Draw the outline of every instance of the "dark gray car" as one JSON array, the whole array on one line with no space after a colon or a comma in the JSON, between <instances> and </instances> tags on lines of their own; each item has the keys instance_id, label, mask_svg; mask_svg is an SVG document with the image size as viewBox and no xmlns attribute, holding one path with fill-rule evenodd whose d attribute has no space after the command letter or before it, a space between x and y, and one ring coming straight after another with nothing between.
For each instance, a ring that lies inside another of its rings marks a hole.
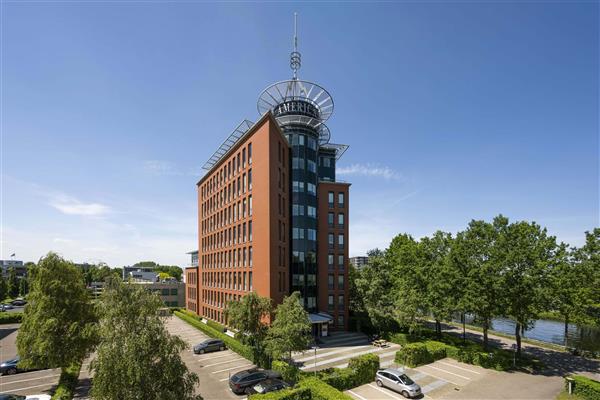
<instances>
[{"instance_id":1,"label":"dark gray car","mask_svg":"<svg viewBox=\"0 0 600 400\"><path fill-rule=\"evenodd\" d=\"M281 374L277 372L270 370L259 370L255 368L253 369L241 371L231 376L229 380L229 385L232 391L236 394L241 394L245 393L246 389L252 387L258 383L263 381L267 379L281 379Z\"/></svg>"},{"instance_id":2,"label":"dark gray car","mask_svg":"<svg viewBox=\"0 0 600 400\"><path fill-rule=\"evenodd\" d=\"M194 346L193 350L195 354L202 354L215 351L222 351L226 349L226 346L223 340L217 339L208 339Z\"/></svg>"},{"instance_id":3,"label":"dark gray car","mask_svg":"<svg viewBox=\"0 0 600 400\"><path fill-rule=\"evenodd\" d=\"M376 374L376 382L379 387L385 387L397 392L408 398L416 397L421 395L421 387L400 370L389 368L384 370L379 370Z\"/></svg>"}]
</instances>

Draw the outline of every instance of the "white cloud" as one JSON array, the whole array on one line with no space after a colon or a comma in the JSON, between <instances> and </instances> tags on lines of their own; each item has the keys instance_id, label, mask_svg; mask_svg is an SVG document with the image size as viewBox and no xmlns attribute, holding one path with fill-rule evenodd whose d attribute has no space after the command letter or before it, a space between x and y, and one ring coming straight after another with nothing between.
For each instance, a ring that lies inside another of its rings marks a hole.
<instances>
[{"instance_id":1,"label":"white cloud","mask_svg":"<svg viewBox=\"0 0 600 400\"><path fill-rule=\"evenodd\" d=\"M363 164L356 163L346 167L337 167L336 173L340 175L354 175L372 177L379 177L383 178L387 180L402 180L403 178L400 173L386 166L380 166L376 164L369 164L371 163Z\"/></svg>"},{"instance_id":2,"label":"white cloud","mask_svg":"<svg viewBox=\"0 0 600 400\"><path fill-rule=\"evenodd\" d=\"M76 242L75 240L71 239L57 237L53 239L53 241L54 243L70 245L75 244Z\"/></svg>"},{"instance_id":3,"label":"white cloud","mask_svg":"<svg viewBox=\"0 0 600 400\"><path fill-rule=\"evenodd\" d=\"M49 203L53 207L65 214L69 215L92 216L98 216L107 214L111 211L110 207L99 203L84 203L72 197L64 195L59 195L52 198Z\"/></svg>"}]
</instances>

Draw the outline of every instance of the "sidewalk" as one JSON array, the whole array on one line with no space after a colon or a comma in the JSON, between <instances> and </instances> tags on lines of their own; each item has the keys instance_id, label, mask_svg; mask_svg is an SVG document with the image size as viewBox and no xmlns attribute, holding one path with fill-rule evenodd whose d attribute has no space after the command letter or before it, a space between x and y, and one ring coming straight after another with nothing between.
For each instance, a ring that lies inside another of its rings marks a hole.
<instances>
[{"instance_id":1,"label":"sidewalk","mask_svg":"<svg viewBox=\"0 0 600 400\"><path fill-rule=\"evenodd\" d=\"M554 376L564 376L570 374L580 374L588 376L593 379L600 380L600 360L587 359L564 352L553 350L528 343L522 343L522 351L532 355L541 361L544 365L544 369L535 373L539 375ZM490 334L489 333L488 338L490 345L507 349L512 351L512 346L516 344L516 340ZM466 329L466 338L478 342L483 342L483 333L474 330ZM462 337L462 328L442 323L442 331Z\"/></svg>"}]
</instances>

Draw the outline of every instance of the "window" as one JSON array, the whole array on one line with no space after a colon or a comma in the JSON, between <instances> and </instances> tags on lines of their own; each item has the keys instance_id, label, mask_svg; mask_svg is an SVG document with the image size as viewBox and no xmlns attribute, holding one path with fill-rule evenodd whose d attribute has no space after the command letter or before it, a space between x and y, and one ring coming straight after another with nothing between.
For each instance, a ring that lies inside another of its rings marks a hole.
<instances>
[{"instance_id":1,"label":"window","mask_svg":"<svg viewBox=\"0 0 600 400\"><path fill-rule=\"evenodd\" d=\"M329 269L333 269L334 265L334 255L332 254L328 254L328 265Z\"/></svg>"},{"instance_id":2,"label":"window","mask_svg":"<svg viewBox=\"0 0 600 400\"><path fill-rule=\"evenodd\" d=\"M172 288L170 291L170 295L176 295L178 294L177 289L178 288Z\"/></svg>"},{"instance_id":3,"label":"window","mask_svg":"<svg viewBox=\"0 0 600 400\"><path fill-rule=\"evenodd\" d=\"M249 266L252 267L253 265L253 249L251 245L249 248Z\"/></svg>"},{"instance_id":4,"label":"window","mask_svg":"<svg viewBox=\"0 0 600 400\"><path fill-rule=\"evenodd\" d=\"M316 218L316 208L312 206L307 206L307 214L309 217Z\"/></svg>"},{"instance_id":5,"label":"window","mask_svg":"<svg viewBox=\"0 0 600 400\"><path fill-rule=\"evenodd\" d=\"M315 162L311 160L307 160L307 167L308 171L315 173L316 173L316 164Z\"/></svg>"},{"instance_id":6,"label":"window","mask_svg":"<svg viewBox=\"0 0 600 400\"><path fill-rule=\"evenodd\" d=\"M338 309L344 309L344 295L338 295Z\"/></svg>"},{"instance_id":7,"label":"window","mask_svg":"<svg viewBox=\"0 0 600 400\"><path fill-rule=\"evenodd\" d=\"M241 166L240 159L240 155L238 152L236 159L237 157L237 171L239 172Z\"/></svg>"},{"instance_id":8,"label":"window","mask_svg":"<svg viewBox=\"0 0 600 400\"><path fill-rule=\"evenodd\" d=\"M339 290L343 290L344 288L344 275L338 275L338 288Z\"/></svg>"},{"instance_id":9,"label":"window","mask_svg":"<svg viewBox=\"0 0 600 400\"><path fill-rule=\"evenodd\" d=\"M249 290L252 291L253 289L252 272L249 272Z\"/></svg>"},{"instance_id":10,"label":"window","mask_svg":"<svg viewBox=\"0 0 600 400\"><path fill-rule=\"evenodd\" d=\"M333 212L329 212L328 215L328 226L330 227L334 227L334 214Z\"/></svg>"},{"instance_id":11,"label":"window","mask_svg":"<svg viewBox=\"0 0 600 400\"><path fill-rule=\"evenodd\" d=\"M252 164L252 143L249 143L248 146L248 163L251 164Z\"/></svg>"},{"instance_id":12,"label":"window","mask_svg":"<svg viewBox=\"0 0 600 400\"><path fill-rule=\"evenodd\" d=\"M316 306L316 297L312 296L308 297L307 298L307 308L312 309L314 309Z\"/></svg>"},{"instance_id":13,"label":"window","mask_svg":"<svg viewBox=\"0 0 600 400\"><path fill-rule=\"evenodd\" d=\"M243 202L242 208L243 210L243 215L244 219L246 217L247 207L247 201L244 197Z\"/></svg>"},{"instance_id":14,"label":"window","mask_svg":"<svg viewBox=\"0 0 600 400\"><path fill-rule=\"evenodd\" d=\"M344 317L343 315L339 315L337 319L337 322L338 326L343 326L344 324Z\"/></svg>"},{"instance_id":15,"label":"window","mask_svg":"<svg viewBox=\"0 0 600 400\"><path fill-rule=\"evenodd\" d=\"M251 168L248 172L248 186L249 190L252 190L252 172Z\"/></svg>"},{"instance_id":16,"label":"window","mask_svg":"<svg viewBox=\"0 0 600 400\"><path fill-rule=\"evenodd\" d=\"M331 162L330 164L331 159L328 157L323 157L321 158L322 162L322 166L325 167L330 167Z\"/></svg>"},{"instance_id":17,"label":"window","mask_svg":"<svg viewBox=\"0 0 600 400\"><path fill-rule=\"evenodd\" d=\"M295 169L304 169L304 159L297 157L292 157L292 168Z\"/></svg>"},{"instance_id":18,"label":"window","mask_svg":"<svg viewBox=\"0 0 600 400\"><path fill-rule=\"evenodd\" d=\"M328 204L329 208L333 208L334 206L334 192L328 192Z\"/></svg>"},{"instance_id":19,"label":"window","mask_svg":"<svg viewBox=\"0 0 600 400\"><path fill-rule=\"evenodd\" d=\"M309 194L316 195L316 185L315 185L311 183L307 183L307 191Z\"/></svg>"},{"instance_id":20,"label":"window","mask_svg":"<svg viewBox=\"0 0 600 400\"><path fill-rule=\"evenodd\" d=\"M343 271L345 269L344 256L345 255L338 255L338 266L339 270Z\"/></svg>"},{"instance_id":21,"label":"window","mask_svg":"<svg viewBox=\"0 0 600 400\"><path fill-rule=\"evenodd\" d=\"M252 241L253 236L252 235L252 221L249 221L248 224L248 233L249 241Z\"/></svg>"},{"instance_id":22,"label":"window","mask_svg":"<svg viewBox=\"0 0 600 400\"><path fill-rule=\"evenodd\" d=\"M334 235L333 233L329 233L328 236L328 247L330 248L334 248Z\"/></svg>"},{"instance_id":23,"label":"window","mask_svg":"<svg viewBox=\"0 0 600 400\"><path fill-rule=\"evenodd\" d=\"M338 236L338 248L343 249L344 247L344 234L341 234L341 232Z\"/></svg>"},{"instance_id":24,"label":"window","mask_svg":"<svg viewBox=\"0 0 600 400\"><path fill-rule=\"evenodd\" d=\"M329 290L333 290L334 288L334 276L333 274L329 274L328 277L328 288Z\"/></svg>"},{"instance_id":25,"label":"window","mask_svg":"<svg viewBox=\"0 0 600 400\"><path fill-rule=\"evenodd\" d=\"M304 239L304 229L302 228L293 228L293 234L292 238L295 239Z\"/></svg>"},{"instance_id":26,"label":"window","mask_svg":"<svg viewBox=\"0 0 600 400\"><path fill-rule=\"evenodd\" d=\"M242 159L243 167L247 166L246 165L246 149L244 149L246 148L242 149Z\"/></svg>"},{"instance_id":27,"label":"window","mask_svg":"<svg viewBox=\"0 0 600 400\"><path fill-rule=\"evenodd\" d=\"M308 240L316 241L316 230L314 229L307 229L307 234Z\"/></svg>"},{"instance_id":28,"label":"window","mask_svg":"<svg viewBox=\"0 0 600 400\"><path fill-rule=\"evenodd\" d=\"M249 216L252 216L253 209L252 202L252 196L249 196L248 199L248 208L249 208L248 212Z\"/></svg>"},{"instance_id":29,"label":"window","mask_svg":"<svg viewBox=\"0 0 600 400\"><path fill-rule=\"evenodd\" d=\"M297 251L293 251L293 260L291 260L295 263L303 263L305 259L304 254L304 252Z\"/></svg>"},{"instance_id":30,"label":"window","mask_svg":"<svg viewBox=\"0 0 600 400\"><path fill-rule=\"evenodd\" d=\"M247 189L247 176L244 172L243 177L243 193L245 193Z\"/></svg>"},{"instance_id":31,"label":"window","mask_svg":"<svg viewBox=\"0 0 600 400\"><path fill-rule=\"evenodd\" d=\"M338 195L338 206L340 207L344 207L344 194L343 192L339 192Z\"/></svg>"},{"instance_id":32,"label":"window","mask_svg":"<svg viewBox=\"0 0 600 400\"><path fill-rule=\"evenodd\" d=\"M163 288L161 292L161 295L166 296L170 295L169 294L169 289L167 288Z\"/></svg>"},{"instance_id":33,"label":"window","mask_svg":"<svg viewBox=\"0 0 600 400\"><path fill-rule=\"evenodd\" d=\"M294 192L304 192L304 182L293 181L292 186L293 193Z\"/></svg>"},{"instance_id":34,"label":"window","mask_svg":"<svg viewBox=\"0 0 600 400\"><path fill-rule=\"evenodd\" d=\"M302 205L293 204L292 207L292 215L295 216L303 216L304 214L304 206Z\"/></svg>"},{"instance_id":35,"label":"window","mask_svg":"<svg viewBox=\"0 0 600 400\"><path fill-rule=\"evenodd\" d=\"M340 227L344 227L344 215L343 213L339 213L338 216L338 226Z\"/></svg>"},{"instance_id":36,"label":"window","mask_svg":"<svg viewBox=\"0 0 600 400\"><path fill-rule=\"evenodd\" d=\"M328 295L328 309L333 309L334 307L334 295Z\"/></svg>"},{"instance_id":37,"label":"window","mask_svg":"<svg viewBox=\"0 0 600 400\"><path fill-rule=\"evenodd\" d=\"M308 137L307 140L307 144L310 149L315 150L316 150L316 140L314 138L310 137Z\"/></svg>"}]
</instances>

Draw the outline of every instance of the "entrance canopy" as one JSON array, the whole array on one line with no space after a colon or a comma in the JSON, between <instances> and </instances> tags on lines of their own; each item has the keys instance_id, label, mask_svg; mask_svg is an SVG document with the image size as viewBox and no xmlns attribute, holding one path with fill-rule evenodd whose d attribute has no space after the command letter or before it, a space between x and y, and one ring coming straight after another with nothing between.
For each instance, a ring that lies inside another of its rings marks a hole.
<instances>
[{"instance_id":1,"label":"entrance canopy","mask_svg":"<svg viewBox=\"0 0 600 400\"><path fill-rule=\"evenodd\" d=\"M333 317L326 313L309 313L309 317L311 324L317 324L328 323L333 322Z\"/></svg>"}]
</instances>

